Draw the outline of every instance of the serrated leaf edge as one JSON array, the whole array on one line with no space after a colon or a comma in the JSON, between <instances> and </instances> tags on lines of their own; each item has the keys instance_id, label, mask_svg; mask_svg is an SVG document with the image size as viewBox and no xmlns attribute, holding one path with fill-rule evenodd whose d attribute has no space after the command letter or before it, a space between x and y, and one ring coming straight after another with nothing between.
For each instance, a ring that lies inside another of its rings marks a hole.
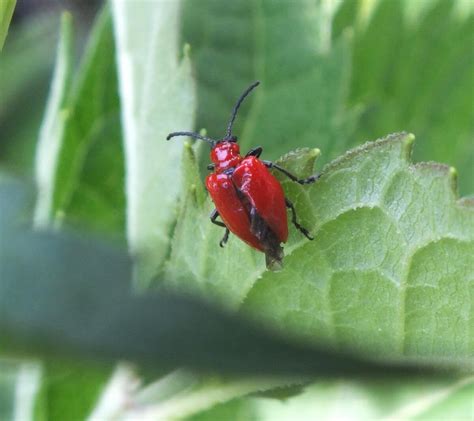
<instances>
[{"instance_id":1,"label":"serrated leaf edge","mask_svg":"<svg viewBox=\"0 0 474 421\"><path fill-rule=\"evenodd\" d=\"M414 171L420 170L437 171L441 173L441 176L449 177L449 182L453 195L452 197L454 205L466 207L474 211L474 198L459 198L457 187L457 172L454 168L447 165L435 162L429 162L411 163L411 159L415 136L407 132L399 132L390 134L374 141L369 141L358 147L351 149L341 156L328 163L323 169L321 173L321 179L329 177L346 163L350 160L362 155L370 151L384 146L390 143L399 141L403 142L403 153L402 160L408 163L408 169ZM301 240L290 247L285 247L285 253L286 257L290 256L293 252L304 246L305 241ZM360 206L353 206L349 208L345 208L332 219L337 218L349 211L360 208L371 208L367 202ZM252 290L255 284L265 271L264 269L256 278L254 283L245 294L240 302L240 307L247 299L248 295ZM289 156L290 152L283 156ZM428 244L434 241L431 239ZM315 227L310 227L313 231ZM426 247L426 243L421 247Z\"/></svg>"}]
</instances>

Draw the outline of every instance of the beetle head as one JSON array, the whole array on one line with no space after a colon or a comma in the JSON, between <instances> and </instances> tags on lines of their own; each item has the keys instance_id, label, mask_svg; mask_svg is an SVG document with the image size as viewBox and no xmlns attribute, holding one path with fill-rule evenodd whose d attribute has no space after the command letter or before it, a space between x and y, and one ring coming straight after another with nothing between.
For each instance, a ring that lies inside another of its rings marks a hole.
<instances>
[{"instance_id":1,"label":"beetle head","mask_svg":"<svg viewBox=\"0 0 474 421\"><path fill-rule=\"evenodd\" d=\"M238 165L242 159L240 152L240 148L238 144L234 141L223 140L217 143L214 148L212 148L210 155L211 160L214 164L216 172L221 172L229 168L234 167Z\"/></svg>"}]
</instances>

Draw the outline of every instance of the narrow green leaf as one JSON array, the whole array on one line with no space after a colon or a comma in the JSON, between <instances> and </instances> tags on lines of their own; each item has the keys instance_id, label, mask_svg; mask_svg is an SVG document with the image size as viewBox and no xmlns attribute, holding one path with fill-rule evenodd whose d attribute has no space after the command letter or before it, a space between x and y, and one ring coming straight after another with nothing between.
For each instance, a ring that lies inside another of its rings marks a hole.
<instances>
[{"instance_id":1,"label":"narrow green leaf","mask_svg":"<svg viewBox=\"0 0 474 421\"><path fill-rule=\"evenodd\" d=\"M38 154L38 167L47 169L48 173L45 179L51 193L46 198L39 196L38 210L46 209L49 215L45 222L65 223L72 225L87 226L101 232L117 234L124 232L124 181L119 112L112 22L109 10L105 8L99 15L96 21L73 85L67 94L67 100L60 111L52 115L52 123L60 125L61 131L55 136L45 136L48 140Z\"/></svg>"},{"instance_id":2,"label":"narrow green leaf","mask_svg":"<svg viewBox=\"0 0 474 421\"><path fill-rule=\"evenodd\" d=\"M0 419L4 420L27 419L32 419L35 412L35 407L38 401L38 394L40 387L40 383L42 376L42 368L40 364L36 362L29 362L11 359L0 358Z\"/></svg>"},{"instance_id":3,"label":"narrow green leaf","mask_svg":"<svg viewBox=\"0 0 474 421\"><path fill-rule=\"evenodd\" d=\"M64 130L64 114L63 109L65 105L70 85L73 68L73 37L72 16L68 13L63 13L61 20L61 33L57 53L55 69L48 102L38 141L36 160L36 176L38 195L34 219L37 226L44 226L50 223L53 210L54 180L58 163L58 157Z\"/></svg>"},{"instance_id":4,"label":"narrow green leaf","mask_svg":"<svg viewBox=\"0 0 474 421\"><path fill-rule=\"evenodd\" d=\"M50 46L57 44L57 16L38 14L25 17L12 28L8 40L0 56L1 75L0 80L0 126L1 138L0 159L2 167L7 168L12 172L24 174L30 177L34 174L34 153L38 135L38 131L41 124L55 57L55 51Z\"/></svg>"},{"instance_id":5,"label":"narrow green leaf","mask_svg":"<svg viewBox=\"0 0 474 421\"><path fill-rule=\"evenodd\" d=\"M233 400L192 417L192 421L212 421L218 419L239 419L238 414L243 412L246 416L243 420L271 421L276 419L283 421L298 419L311 420L315 419L322 420L345 419L353 421L372 419L392 421L409 419L418 420L449 419L470 419L472 415L472 398L474 390L474 377L455 377L428 381L424 378L415 376L409 382L404 380L365 381L337 380L325 380L306 385L301 394L281 400L255 396ZM229 414L222 418L221 414Z\"/></svg>"},{"instance_id":6,"label":"narrow green leaf","mask_svg":"<svg viewBox=\"0 0 474 421\"><path fill-rule=\"evenodd\" d=\"M127 415L132 418L141 419L180 419L191 416L195 414L222 402L261 391L275 388L288 382L277 377L248 379L243 379L231 381L223 381L212 377L195 388L158 404L133 408L127 411Z\"/></svg>"},{"instance_id":7,"label":"narrow green leaf","mask_svg":"<svg viewBox=\"0 0 474 421\"><path fill-rule=\"evenodd\" d=\"M155 420L184 419L207 410L217 405L252 393L256 393L298 382L302 380L275 376L244 377L211 375L200 375L183 370L178 370L171 372L148 385L142 386L142 382L134 369L121 365L117 369L106 388L91 417L95 419L107 419L118 416L125 419ZM215 419L228 419L219 417Z\"/></svg>"},{"instance_id":8,"label":"narrow green leaf","mask_svg":"<svg viewBox=\"0 0 474 421\"><path fill-rule=\"evenodd\" d=\"M12 419L14 411L14 401L16 380L18 375L18 367L14 366L10 361L6 362L0 361L0 366L2 369L0 373L0 418L5 419Z\"/></svg>"},{"instance_id":9,"label":"narrow green leaf","mask_svg":"<svg viewBox=\"0 0 474 421\"><path fill-rule=\"evenodd\" d=\"M170 131L192 129L195 102L191 67L187 47L183 52L178 40L178 28L181 0L162 2L132 2L113 0L114 25L117 43L117 52L126 156L127 234L130 250L137 258L136 279L143 288L158 272L169 252L170 235L176 216L176 205L181 187L179 157L181 149L179 141L166 142L166 136Z\"/></svg>"},{"instance_id":10,"label":"narrow green leaf","mask_svg":"<svg viewBox=\"0 0 474 421\"><path fill-rule=\"evenodd\" d=\"M64 420L65 415L70 419L78 420L85 419L92 409L110 373L110 369L101 365L86 364L75 361L66 361L50 360L45 366L45 374L43 384L43 406L42 410L45 414L45 420L52 421L59 421Z\"/></svg>"},{"instance_id":11,"label":"narrow green leaf","mask_svg":"<svg viewBox=\"0 0 474 421\"><path fill-rule=\"evenodd\" d=\"M0 108L2 120L8 111L7 105L11 107L18 100L17 96L22 96L32 92L28 89L47 75L49 80L51 68L54 63L54 53L59 51L51 48L51 43L58 43L57 22L58 17L54 18L50 15L40 15L33 17L28 17L13 28L7 43L0 57L2 76L0 80L0 87L2 94L0 100ZM34 99L30 94L30 102ZM66 24L64 16L62 23Z\"/></svg>"},{"instance_id":12,"label":"narrow green leaf","mask_svg":"<svg viewBox=\"0 0 474 421\"><path fill-rule=\"evenodd\" d=\"M8 31L11 19L12 18L16 3L16 0L3 0L0 4L0 52L2 51L5 40L7 36Z\"/></svg>"},{"instance_id":13,"label":"narrow green leaf","mask_svg":"<svg viewBox=\"0 0 474 421\"><path fill-rule=\"evenodd\" d=\"M437 417L444 419L468 419L473 414L472 399L474 395L474 379L471 377L465 377L438 391L420 402L416 402L404 408L405 412L408 416L412 416L414 419L430 421ZM394 421L399 414L397 413L392 418Z\"/></svg>"},{"instance_id":14,"label":"narrow green leaf","mask_svg":"<svg viewBox=\"0 0 474 421\"><path fill-rule=\"evenodd\" d=\"M67 109L67 115L55 182L54 193L54 205L55 217L66 221L69 225L86 226L100 232L123 235L125 222L124 167L120 119L120 103L118 93L115 58L115 48L112 19L109 8L105 7L97 17L76 76Z\"/></svg>"}]
</instances>

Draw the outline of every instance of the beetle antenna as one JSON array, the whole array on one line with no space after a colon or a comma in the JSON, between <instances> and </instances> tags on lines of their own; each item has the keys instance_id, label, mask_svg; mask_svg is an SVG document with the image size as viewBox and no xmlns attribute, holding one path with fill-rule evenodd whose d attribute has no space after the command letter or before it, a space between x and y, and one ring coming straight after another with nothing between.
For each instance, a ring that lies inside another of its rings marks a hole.
<instances>
[{"instance_id":1,"label":"beetle antenna","mask_svg":"<svg viewBox=\"0 0 474 421\"><path fill-rule=\"evenodd\" d=\"M190 137L195 139L199 139L207 142L210 144L213 149L217 143L217 141L212 139L205 136L203 136L197 133L191 132L171 132L166 138L166 140L169 140L173 137L178 136L185 136Z\"/></svg>"},{"instance_id":2,"label":"beetle antenna","mask_svg":"<svg viewBox=\"0 0 474 421\"><path fill-rule=\"evenodd\" d=\"M252 90L260 84L260 81L256 81L245 90L236 103L233 109L231 116L231 118L228 125L226 134L225 139L233 139L232 132L232 127L236 117L239 108L243 101Z\"/></svg>"}]
</instances>

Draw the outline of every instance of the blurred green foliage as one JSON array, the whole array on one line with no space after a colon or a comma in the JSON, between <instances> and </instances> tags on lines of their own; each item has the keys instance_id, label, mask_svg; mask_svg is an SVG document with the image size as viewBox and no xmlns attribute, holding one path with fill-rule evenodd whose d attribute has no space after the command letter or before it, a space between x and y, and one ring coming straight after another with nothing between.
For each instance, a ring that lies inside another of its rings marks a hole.
<instances>
[{"instance_id":1,"label":"blurred green foliage","mask_svg":"<svg viewBox=\"0 0 474 421\"><path fill-rule=\"evenodd\" d=\"M456 1L428 1L424 11L415 14L416 8L410 9L408 2L388 0L381 0L378 4L368 24L354 31L352 77L349 104L362 104L363 110L354 138L355 143L379 137L391 132L405 130L416 134L417 141L413 156L416 161L437 161L456 167L459 174L459 186L462 194L474 193L474 47L474 13L457 13ZM335 37L354 22L354 2L349 1L344 3L335 19Z\"/></svg>"},{"instance_id":2,"label":"blurred green foliage","mask_svg":"<svg viewBox=\"0 0 474 421\"><path fill-rule=\"evenodd\" d=\"M17 26L10 29L10 33L0 57L0 69L1 73L0 82L0 156L2 167L20 174L32 176L34 151L44 110L50 78L50 70L54 60L54 46L57 41L57 19L51 16L42 16L38 18L30 17Z\"/></svg>"}]
</instances>

